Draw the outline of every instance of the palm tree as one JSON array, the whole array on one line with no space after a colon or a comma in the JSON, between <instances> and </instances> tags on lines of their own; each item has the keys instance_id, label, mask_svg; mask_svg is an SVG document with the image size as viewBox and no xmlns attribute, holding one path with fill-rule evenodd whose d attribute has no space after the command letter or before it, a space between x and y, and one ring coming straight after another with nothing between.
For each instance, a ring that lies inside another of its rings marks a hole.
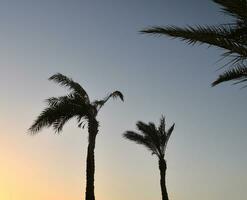
<instances>
[{"instance_id":1,"label":"palm tree","mask_svg":"<svg viewBox=\"0 0 247 200\"><path fill-rule=\"evenodd\" d=\"M211 0L220 6L222 11L233 18L233 21L229 23L212 26L204 26L200 25L192 27L193 26L187 26L183 28L175 26L156 26L144 29L140 33L159 35L164 35L173 38L178 38L192 45L197 44L206 44L210 46L214 46L218 48L223 49L222 59L227 58L229 59L225 65L221 67L229 66L230 68L221 74L219 76L211 85L214 86L223 82L230 81L234 81L234 84L242 83L247 81L247 68L246 64L247 52L247 0Z\"/></svg>"},{"instance_id":2,"label":"palm tree","mask_svg":"<svg viewBox=\"0 0 247 200\"><path fill-rule=\"evenodd\" d=\"M96 118L99 111L105 104L110 98L120 98L123 102L124 98L120 91L116 91L108 95L101 100L97 100L91 102L88 95L81 85L69 78L59 73L50 77L49 80L53 81L57 83L70 89L70 93L64 96L48 98L46 101L48 105L41 113L37 118L29 129L32 134L36 134L43 128L52 126L56 133L60 133L62 130L66 122L72 118L76 118L78 123L78 128L84 128L86 122L87 124L89 136L88 139L88 144L86 166L86 191L85 200L95 200L94 189L94 178L95 168L94 153L96 137L98 132L99 123Z\"/></svg>"},{"instance_id":3,"label":"palm tree","mask_svg":"<svg viewBox=\"0 0 247 200\"><path fill-rule=\"evenodd\" d=\"M155 124L151 122L147 124L140 121L136 124L137 128L139 132L128 131L123 134L124 137L138 144L140 144L144 146L149 150L150 150L152 154L157 156L159 161L160 179L160 183L162 195L162 200L169 200L168 195L166 187L166 172L167 166L165 158L165 153L168 141L174 129L175 124L173 124L166 132L166 126L165 119L162 115L158 129L155 125Z\"/></svg>"}]
</instances>

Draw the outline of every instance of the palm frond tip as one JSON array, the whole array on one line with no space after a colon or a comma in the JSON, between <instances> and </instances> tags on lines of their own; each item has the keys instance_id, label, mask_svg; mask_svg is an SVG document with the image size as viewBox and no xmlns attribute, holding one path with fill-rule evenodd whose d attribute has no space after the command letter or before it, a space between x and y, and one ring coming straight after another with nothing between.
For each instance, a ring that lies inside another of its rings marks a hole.
<instances>
[{"instance_id":1,"label":"palm frond tip","mask_svg":"<svg viewBox=\"0 0 247 200\"><path fill-rule=\"evenodd\" d=\"M223 82L230 81L237 81L234 83L238 84L247 81L247 67L245 66L238 66L234 68L226 71L217 78L212 84L212 86L215 86Z\"/></svg>"}]
</instances>

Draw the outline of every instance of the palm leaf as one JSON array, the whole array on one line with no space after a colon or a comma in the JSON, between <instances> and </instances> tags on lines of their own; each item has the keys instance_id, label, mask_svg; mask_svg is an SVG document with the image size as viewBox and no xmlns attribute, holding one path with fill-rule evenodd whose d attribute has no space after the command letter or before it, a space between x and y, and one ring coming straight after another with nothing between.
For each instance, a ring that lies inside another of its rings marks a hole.
<instances>
[{"instance_id":1,"label":"palm leaf","mask_svg":"<svg viewBox=\"0 0 247 200\"><path fill-rule=\"evenodd\" d=\"M140 121L138 121L136 125L137 128L140 132L142 134L152 142L156 147L157 148L159 148L160 144L159 141L159 137L157 133L157 130L154 124L152 123L147 124Z\"/></svg>"},{"instance_id":2,"label":"palm leaf","mask_svg":"<svg viewBox=\"0 0 247 200\"><path fill-rule=\"evenodd\" d=\"M159 154L156 147L144 136L132 131L127 131L123 134L124 138L126 138L138 144L140 144L144 146L149 150L153 153L151 154L156 154L158 156Z\"/></svg>"},{"instance_id":3,"label":"palm leaf","mask_svg":"<svg viewBox=\"0 0 247 200\"><path fill-rule=\"evenodd\" d=\"M67 115L61 115L61 117L57 119L57 120L53 122L53 128L55 131L55 133L60 133L62 130L66 122L67 122L75 116L75 113L67 113Z\"/></svg>"},{"instance_id":4,"label":"palm leaf","mask_svg":"<svg viewBox=\"0 0 247 200\"><path fill-rule=\"evenodd\" d=\"M240 20L245 19L247 18L247 4L246 0L213 0L213 1L221 6L224 13L232 16Z\"/></svg>"},{"instance_id":5,"label":"palm leaf","mask_svg":"<svg viewBox=\"0 0 247 200\"><path fill-rule=\"evenodd\" d=\"M73 99L75 100L76 94L72 93L69 94L65 96L55 97L53 97L49 98L44 101L50 106L55 106L61 103L65 103L66 102L70 103L74 100Z\"/></svg>"},{"instance_id":6,"label":"palm leaf","mask_svg":"<svg viewBox=\"0 0 247 200\"><path fill-rule=\"evenodd\" d=\"M165 134L165 130L166 126L165 118L163 115L160 120L160 124L158 129L159 131L159 135L161 136Z\"/></svg>"},{"instance_id":7,"label":"palm leaf","mask_svg":"<svg viewBox=\"0 0 247 200\"><path fill-rule=\"evenodd\" d=\"M141 33L144 33L158 35L165 35L174 38L179 38L183 41L185 41L189 44L207 44L211 46L212 45L227 50L228 54L237 54L242 57L247 57L247 49L242 45L227 37L229 35L233 35L234 31L235 30L227 26L201 26L197 25L199 26L193 27L190 26L183 28L172 26L163 27L159 26L153 27L142 30Z\"/></svg>"},{"instance_id":8,"label":"palm leaf","mask_svg":"<svg viewBox=\"0 0 247 200\"><path fill-rule=\"evenodd\" d=\"M119 98L123 101L124 101L124 97L122 93L119 91L115 91L113 92L109 95L110 96L105 99L110 98L116 99Z\"/></svg>"},{"instance_id":9,"label":"palm leaf","mask_svg":"<svg viewBox=\"0 0 247 200\"><path fill-rule=\"evenodd\" d=\"M212 86L215 86L223 82L230 81L237 81L236 84L240 83L245 82L247 81L247 67L245 66L238 65L238 66L225 72L218 77L212 84Z\"/></svg>"},{"instance_id":10,"label":"palm leaf","mask_svg":"<svg viewBox=\"0 0 247 200\"><path fill-rule=\"evenodd\" d=\"M166 137L164 143L163 149L165 149L163 151L165 152L167 145L167 144L174 129L175 125L175 122L168 130L166 133Z\"/></svg>"},{"instance_id":11,"label":"palm leaf","mask_svg":"<svg viewBox=\"0 0 247 200\"><path fill-rule=\"evenodd\" d=\"M34 122L29 129L29 131L33 134L39 132L42 128L47 127L53 126L56 132L60 132L67 121L72 118L78 116L82 118L89 115L89 106L86 104L82 102L77 98L71 99L66 96L64 96L60 98L50 98L48 104L48 105L41 113ZM58 102L56 103L53 102Z\"/></svg>"},{"instance_id":12,"label":"palm leaf","mask_svg":"<svg viewBox=\"0 0 247 200\"><path fill-rule=\"evenodd\" d=\"M76 82L75 82L70 78L69 78L64 75L60 73L58 73L54 75L49 78L49 80L51 80L61 85L61 86L65 86L72 90L76 93L82 96L84 100L86 103L90 103L89 97L85 90L81 87L81 85Z\"/></svg>"},{"instance_id":13,"label":"palm leaf","mask_svg":"<svg viewBox=\"0 0 247 200\"><path fill-rule=\"evenodd\" d=\"M124 97L122 93L119 91L115 91L113 92L108 95L103 99L101 100L97 100L92 103L92 105L94 105L97 109L98 112L110 98L116 99L119 98L123 101L124 101Z\"/></svg>"},{"instance_id":14,"label":"palm leaf","mask_svg":"<svg viewBox=\"0 0 247 200\"><path fill-rule=\"evenodd\" d=\"M219 68L221 69L226 66L232 66L232 68L219 76L218 79L213 82L212 85L213 86L226 81L236 81L235 84L241 83L247 81L246 72L246 66L243 65L246 63L247 55L247 0L212 0L216 3L221 6L221 8L225 14L227 14L233 17L233 21L230 23L221 25L213 26L202 26L198 25L193 27L191 26L187 26L183 28L175 26L155 26L147 28L142 30L141 33L154 35L161 36L167 36L173 38L177 38L188 43L188 44L192 45L199 44L197 45L205 44L219 48L223 49L222 59L229 58L226 64ZM240 67L236 67L240 65Z\"/></svg>"}]
</instances>

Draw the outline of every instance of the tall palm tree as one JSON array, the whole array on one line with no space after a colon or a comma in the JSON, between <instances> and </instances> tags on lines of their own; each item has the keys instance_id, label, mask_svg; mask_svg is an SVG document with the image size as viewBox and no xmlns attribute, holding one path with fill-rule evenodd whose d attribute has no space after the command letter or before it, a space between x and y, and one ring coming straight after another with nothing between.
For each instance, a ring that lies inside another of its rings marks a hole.
<instances>
[{"instance_id":1,"label":"tall palm tree","mask_svg":"<svg viewBox=\"0 0 247 200\"><path fill-rule=\"evenodd\" d=\"M183 28L175 26L156 26L144 29L140 33L159 35L164 35L173 38L178 38L192 45L197 44L207 44L210 46L214 46L223 49L224 53L222 54L223 58L228 58L227 63L221 67L229 66L230 68L221 74L219 76L211 85L214 86L223 82L230 81L234 81L235 84L241 83L247 81L247 67L246 63L247 55L247 0L211 0L220 6L222 11L233 18L233 21L229 23L212 26L204 26L200 25L192 27L193 26L187 26Z\"/></svg>"},{"instance_id":2,"label":"tall palm tree","mask_svg":"<svg viewBox=\"0 0 247 200\"><path fill-rule=\"evenodd\" d=\"M94 178L95 168L94 153L96 137L98 133L99 122L96 117L99 111L105 104L110 98L120 98L123 102L124 98L120 91L115 91L104 98L100 100L93 101L91 102L88 95L81 85L69 78L59 73L50 77L49 80L54 81L54 82L66 87L69 88L70 92L68 95L57 97L51 97L46 100L47 106L41 113L34 122L29 129L32 134L38 133L42 128L47 127L52 127L57 133L61 132L66 122L72 118L76 118L78 123L78 128L84 128L86 122L87 124L89 136L88 139L88 144L86 166L86 191L85 200L95 200L94 189Z\"/></svg>"},{"instance_id":3,"label":"tall palm tree","mask_svg":"<svg viewBox=\"0 0 247 200\"><path fill-rule=\"evenodd\" d=\"M166 172L167 166L165 158L165 153L168 141L174 129L175 124L173 124L166 132L166 127L165 118L162 116L160 120L160 124L157 128L154 123L150 122L148 124L141 122L142 121L137 122L136 126L139 131L139 132L130 131L126 131L123 135L125 138L130 140L138 144L140 144L144 146L149 150L150 150L152 154L157 156L159 161L160 179L160 183L162 196L162 200L169 200L168 195L166 187Z\"/></svg>"}]
</instances>

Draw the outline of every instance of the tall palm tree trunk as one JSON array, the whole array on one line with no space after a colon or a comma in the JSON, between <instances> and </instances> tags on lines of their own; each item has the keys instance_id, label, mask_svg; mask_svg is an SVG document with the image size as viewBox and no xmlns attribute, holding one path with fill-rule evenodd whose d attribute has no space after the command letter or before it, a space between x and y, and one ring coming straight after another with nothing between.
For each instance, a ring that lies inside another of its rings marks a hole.
<instances>
[{"instance_id":1,"label":"tall palm tree trunk","mask_svg":"<svg viewBox=\"0 0 247 200\"><path fill-rule=\"evenodd\" d=\"M160 183L162 195L162 200L169 200L167 191L166 186L166 171L167 167L166 162L164 159L165 158L159 158L159 162L160 178Z\"/></svg>"},{"instance_id":2,"label":"tall palm tree trunk","mask_svg":"<svg viewBox=\"0 0 247 200\"><path fill-rule=\"evenodd\" d=\"M89 119L88 126L89 137L89 141L87 153L86 174L86 195L85 199L88 200L95 200L94 189L94 182L95 166L94 153L96 138L96 136L98 132L98 121L95 119Z\"/></svg>"}]
</instances>

